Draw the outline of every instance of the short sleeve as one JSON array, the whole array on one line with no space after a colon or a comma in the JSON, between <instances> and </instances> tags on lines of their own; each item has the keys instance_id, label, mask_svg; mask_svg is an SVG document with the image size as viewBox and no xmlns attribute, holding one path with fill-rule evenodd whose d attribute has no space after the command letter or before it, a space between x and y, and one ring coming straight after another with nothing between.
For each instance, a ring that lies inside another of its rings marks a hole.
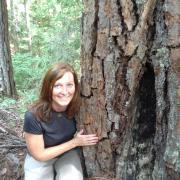
<instances>
[{"instance_id":1,"label":"short sleeve","mask_svg":"<svg viewBox=\"0 0 180 180\"><path fill-rule=\"evenodd\" d=\"M30 112L26 112L25 115L24 120L24 124L23 128L24 132L35 134L38 134L39 135L43 133L42 127L40 123L40 121L38 121L34 115Z\"/></svg>"}]
</instances>

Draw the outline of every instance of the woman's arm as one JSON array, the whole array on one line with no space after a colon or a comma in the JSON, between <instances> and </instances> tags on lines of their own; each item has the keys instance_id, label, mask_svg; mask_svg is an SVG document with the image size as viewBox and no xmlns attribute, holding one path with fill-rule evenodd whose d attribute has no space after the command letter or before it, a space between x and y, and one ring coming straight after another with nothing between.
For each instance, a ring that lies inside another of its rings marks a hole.
<instances>
[{"instance_id":1,"label":"woman's arm","mask_svg":"<svg viewBox=\"0 0 180 180\"><path fill-rule=\"evenodd\" d=\"M27 146L28 149L31 155L37 160L42 161L46 161L54 158L64 153L65 152L70 150L78 146L89 146L97 144L98 140L98 137L94 134L87 135L83 135L83 131L81 130L73 139L65 143L51 147L47 148L44 147L44 144L43 135L37 135L25 132L25 138Z\"/></svg>"}]
</instances>

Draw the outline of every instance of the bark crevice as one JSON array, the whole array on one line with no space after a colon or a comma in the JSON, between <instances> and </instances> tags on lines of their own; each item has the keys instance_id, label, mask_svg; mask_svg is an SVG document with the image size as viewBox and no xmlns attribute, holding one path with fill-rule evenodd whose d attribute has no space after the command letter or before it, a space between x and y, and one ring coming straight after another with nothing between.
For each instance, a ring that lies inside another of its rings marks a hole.
<instances>
[{"instance_id":1,"label":"bark crevice","mask_svg":"<svg viewBox=\"0 0 180 180\"><path fill-rule=\"evenodd\" d=\"M128 171L127 175L123 178L142 179L151 179L151 175L153 171L154 164L156 156L154 146L154 140L156 128L156 104L155 81L155 77L152 65L150 63L146 63L144 69L144 73L141 78L140 81L139 87L136 93L137 108L135 113L135 117L132 129L132 140L127 157L127 161L128 161L127 165Z\"/></svg>"},{"instance_id":2,"label":"bark crevice","mask_svg":"<svg viewBox=\"0 0 180 180\"><path fill-rule=\"evenodd\" d=\"M139 95L139 100L137 105L138 111L139 117L138 115L137 121L138 127L136 135L137 139L138 142L141 143L141 141L145 141L149 138L153 138L154 139L155 132L156 112L156 103L155 84L155 78L153 69L149 63L146 63L145 70L145 71L140 81L139 89L137 94Z\"/></svg>"},{"instance_id":3,"label":"bark crevice","mask_svg":"<svg viewBox=\"0 0 180 180\"><path fill-rule=\"evenodd\" d=\"M134 15L136 19L136 22L131 31L132 32L135 30L137 25L138 25L139 19L138 8L137 4L135 0L132 0L133 6Z\"/></svg>"},{"instance_id":4,"label":"bark crevice","mask_svg":"<svg viewBox=\"0 0 180 180\"><path fill-rule=\"evenodd\" d=\"M122 35L123 34L126 32L127 32L128 29L126 23L125 24L124 18L122 14L122 7L120 1L121 0L117 0L118 13L121 19Z\"/></svg>"},{"instance_id":5,"label":"bark crevice","mask_svg":"<svg viewBox=\"0 0 180 180\"><path fill-rule=\"evenodd\" d=\"M94 28L94 39L93 37L94 41L94 46L91 53L91 54L93 58L94 54L96 51L97 38L98 34L97 36L98 25L99 17L98 19L99 7L99 1L97 0L95 0L94 8L95 10L95 15L93 24Z\"/></svg>"}]
</instances>

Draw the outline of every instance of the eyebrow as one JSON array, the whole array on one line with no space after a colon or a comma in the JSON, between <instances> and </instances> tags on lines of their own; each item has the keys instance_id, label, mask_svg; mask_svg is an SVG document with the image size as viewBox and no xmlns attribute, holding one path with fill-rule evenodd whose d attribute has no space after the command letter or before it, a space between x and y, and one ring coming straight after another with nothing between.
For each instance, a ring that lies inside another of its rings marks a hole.
<instances>
[{"instance_id":1,"label":"eyebrow","mask_svg":"<svg viewBox=\"0 0 180 180\"><path fill-rule=\"evenodd\" d=\"M69 81L65 83L74 83L75 85L75 82L73 81ZM57 82L54 84L63 84L61 82Z\"/></svg>"}]
</instances>

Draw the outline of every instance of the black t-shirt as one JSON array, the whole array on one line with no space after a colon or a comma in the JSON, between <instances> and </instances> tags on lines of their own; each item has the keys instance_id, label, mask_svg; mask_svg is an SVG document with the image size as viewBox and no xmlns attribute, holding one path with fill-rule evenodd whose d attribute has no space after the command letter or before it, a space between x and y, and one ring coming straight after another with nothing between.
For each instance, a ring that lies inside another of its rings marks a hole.
<instances>
[{"instance_id":1,"label":"black t-shirt","mask_svg":"<svg viewBox=\"0 0 180 180\"><path fill-rule=\"evenodd\" d=\"M72 139L76 131L76 123L74 118L72 119L68 119L67 115L64 112L62 113L57 112L53 111L51 113L51 117L50 121L47 122L38 120L37 119L31 112L27 111L25 114L24 125L23 130L28 133L40 135L41 134L43 135L45 147L50 147L61 144L68 141Z\"/></svg>"}]
</instances>

